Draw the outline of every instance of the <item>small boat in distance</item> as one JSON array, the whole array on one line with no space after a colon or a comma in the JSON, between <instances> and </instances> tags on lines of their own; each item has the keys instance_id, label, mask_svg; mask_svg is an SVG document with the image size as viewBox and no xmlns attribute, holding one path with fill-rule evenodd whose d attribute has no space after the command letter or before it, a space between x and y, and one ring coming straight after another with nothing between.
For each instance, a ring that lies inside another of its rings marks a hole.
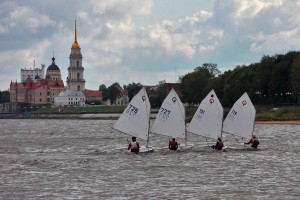
<instances>
[{"instance_id":1,"label":"small boat in distance","mask_svg":"<svg viewBox=\"0 0 300 200\"><path fill-rule=\"evenodd\" d=\"M147 141L147 144L145 148L145 146L141 146L139 153L146 153L155 151L152 147L148 147L149 139L150 116L150 104L148 96L146 91L144 87L139 91L140 92L136 95L135 95L115 124L113 128L119 131L124 133Z\"/></svg>"}]
</instances>

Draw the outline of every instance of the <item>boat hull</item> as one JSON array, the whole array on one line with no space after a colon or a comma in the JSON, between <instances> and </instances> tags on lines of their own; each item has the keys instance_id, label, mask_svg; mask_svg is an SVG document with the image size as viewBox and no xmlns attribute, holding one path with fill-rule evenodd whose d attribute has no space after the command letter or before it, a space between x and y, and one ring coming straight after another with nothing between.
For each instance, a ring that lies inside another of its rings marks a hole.
<instances>
[{"instance_id":1,"label":"boat hull","mask_svg":"<svg viewBox=\"0 0 300 200\"><path fill-rule=\"evenodd\" d=\"M148 147L142 146L139 151L139 153L150 153L154 152L154 148L150 147Z\"/></svg>"}]
</instances>

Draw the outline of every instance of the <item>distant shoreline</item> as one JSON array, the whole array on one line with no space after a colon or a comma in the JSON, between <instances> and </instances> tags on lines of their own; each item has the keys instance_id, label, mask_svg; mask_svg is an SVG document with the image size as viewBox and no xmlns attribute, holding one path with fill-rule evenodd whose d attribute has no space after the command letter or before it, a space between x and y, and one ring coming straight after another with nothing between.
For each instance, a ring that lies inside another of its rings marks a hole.
<instances>
[{"instance_id":1,"label":"distant shoreline","mask_svg":"<svg viewBox=\"0 0 300 200\"><path fill-rule=\"evenodd\" d=\"M293 121L286 120L288 121L255 121L256 124L280 124L295 125L300 125L300 121L291 120Z\"/></svg>"}]
</instances>

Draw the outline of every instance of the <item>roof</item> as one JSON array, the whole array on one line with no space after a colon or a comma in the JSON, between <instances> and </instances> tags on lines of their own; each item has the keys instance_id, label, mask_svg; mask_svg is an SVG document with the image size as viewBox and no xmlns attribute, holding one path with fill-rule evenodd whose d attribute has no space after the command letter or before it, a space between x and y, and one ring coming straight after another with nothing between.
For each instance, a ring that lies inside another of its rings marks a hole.
<instances>
[{"instance_id":1,"label":"roof","mask_svg":"<svg viewBox=\"0 0 300 200\"><path fill-rule=\"evenodd\" d=\"M128 91L126 90L121 90L120 93L121 96L129 94L128 93Z\"/></svg>"},{"instance_id":2,"label":"roof","mask_svg":"<svg viewBox=\"0 0 300 200\"><path fill-rule=\"evenodd\" d=\"M85 96L82 91L75 91L71 90L67 90L65 91L61 91L58 96L59 97L85 97Z\"/></svg>"},{"instance_id":3,"label":"roof","mask_svg":"<svg viewBox=\"0 0 300 200\"><path fill-rule=\"evenodd\" d=\"M77 40L77 32L76 23L76 19L75 22L75 37L74 42L72 46L72 48L77 49L81 48L80 47L80 46Z\"/></svg>"},{"instance_id":4,"label":"roof","mask_svg":"<svg viewBox=\"0 0 300 200\"><path fill-rule=\"evenodd\" d=\"M24 83L20 83L16 82L15 83L11 82L11 84L16 84L14 85L18 88L22 88L25 87L31 90L41 89L42 88L47 89L48 87L55 88L64 88L64 84L63 80L54 80L38 79L37 82L33 82L33 81L29 76Z\"/></svg>"},{"instance_id":5,"label":"roof","mask_svg":"<svg viewBox=\"0 0 300 200\"><path fill-rule=\"evenodd\" d=\"M83 93L86 97L101 97L102 95L102 91L94 90L84 90Z\"/></svg>"},{"instance_id":6,"label":"roof","mask_svg":"<svg viewBox=\"0 0 300 200\"><path fill-rule=\"evenodd\" d=\"M60 71L59 67L55 64L55 59L53 56L52 60L52 64L48 66L50 67L47 68L47 71L59 71L60 73Z\"/></svg>"}]
</instances>

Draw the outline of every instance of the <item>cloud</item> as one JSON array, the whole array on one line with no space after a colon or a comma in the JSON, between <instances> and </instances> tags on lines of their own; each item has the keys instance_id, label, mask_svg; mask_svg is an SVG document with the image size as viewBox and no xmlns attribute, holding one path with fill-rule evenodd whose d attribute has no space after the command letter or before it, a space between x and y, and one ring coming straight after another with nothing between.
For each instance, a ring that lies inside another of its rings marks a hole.
<instances>
[{"instance_id":1,"label":"cloud","mask_svg":"<svg viewBox=\"0 0 300 200\"><path fill-rule=\"evenodd\" d=\"M21 6L15 8L9 12L7 17L6 17L1 20L3 24L7 27L5 31L6 32L12 31L15 29L22 29L25 31L35 32L40 28L44 28L50 25L52 26L56 23L50 19L49 16L45 15L42 14L37 11L27 7L21 7Z\"/></svg>"},{"instance_id":2,"label":"cloud","mask_svg":"<svg viewBox=\"0 0 300 200\"><path fill-rule=\"evenodd\" d=\"M62 2L58 0L48 1L36 1L32 0L24 1L5 0L1 2L0 19L0 72L1 76L0 86L8 84L3 76L19 78L20 67L32 65L33 60L50 66L53 51L56 58L56 62L62 72L62 78L66 80L70 49L74 39L74 18L77 18L78 41L82 49L86 83L88 89L97 89L100 84L118 82L122 85L131 82L140 82L144 84L154 84L161 80L175 82L174 68L177 68L178 74L193 71L195 67L207 62L217 63L220 70L233 68L236 64L257 62L264 55L284 52L300 49L299 33L300 15L300 0L215 0L215 4L212 10L200 10L178 19L170 18L148 24L142 23L145 16L151 18L158 14L153 8L155 4L161 3L161 1L145 0L76 1L67 0Z\"/></svg>"}]
</instances>

